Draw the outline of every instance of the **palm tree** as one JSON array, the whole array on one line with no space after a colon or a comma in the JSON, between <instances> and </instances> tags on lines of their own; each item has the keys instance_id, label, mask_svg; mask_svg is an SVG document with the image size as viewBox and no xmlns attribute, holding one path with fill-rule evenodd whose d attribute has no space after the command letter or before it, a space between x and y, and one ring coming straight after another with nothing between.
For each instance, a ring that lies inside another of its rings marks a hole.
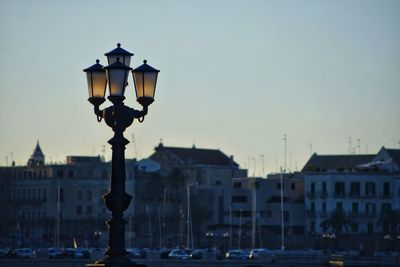
<instances>
[{"instance_id":1,"label":"palm tree","mask_svg":"<svg viewBox=\"0 0 400 267\"><path fill-rule=\"evenodd\" d=\"M384 209L381 211L380 218L377 223L378 224L382 226L382 232L387 243L385 244L386 250L387 252L389 249L389 245L393 251L394 248L393 245L394 245L393 241L397 236L397 231L399 226L400 220L400 213L397 211L390 208L388 209Z\"/></svg>"},{"instance_id":2,"label":"palm tree","mask_svg":"<svg viewBox=\"0 0 400 267\"><path fill-rule=\"evenodd\" d=\"M343 232L344 228L348 234L349 230L349 226L353 225L353 222L342 209L336 208L329 216L328 218L321 222L321 226L323 229L327 229L331 228L334 232L336 240L336 244L338 244L339 237L342 232Z\"/></svg>"},{"instance_id":3,"label":"palm tree","mask_svg":"<svg viewBox=\"0 0 400 267\"><path fill-rule=\"evenodd\" d=\"M390 208L381 211L380 220L379 218L378 224L382 225L382 231L384 235L396 236L397 230L400 220L400 215L397 211Z\"/></svg>"}]
</instances>

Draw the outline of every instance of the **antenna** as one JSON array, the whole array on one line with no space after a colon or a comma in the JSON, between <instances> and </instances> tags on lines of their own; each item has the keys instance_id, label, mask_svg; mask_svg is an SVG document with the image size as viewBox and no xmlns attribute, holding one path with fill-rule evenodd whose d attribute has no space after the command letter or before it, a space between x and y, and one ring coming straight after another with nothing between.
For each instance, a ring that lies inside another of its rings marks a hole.
<instances>
[{"instance_id":1,"label":"antenna","mask_svg":"<svg viewBox=\"0 0 400 267\"><path fill-rule=\"evenodd\" d=\"M292 172L292 152L290 152L289 155L289 172Z\"/></svg>"},{"instance_id":2,"label":"antenna","mask_svg":"<svg viewBox=\"0 0 400 267\"><path fill-rule=\"evenodd\" d=\"M283 137L284 143L284 167L283 171L285 174L286 170L286 156L287 140L287 136L288 135L284 134L284 139Z\"/></svg>"},{"instance_id":3,"label":"antenna","mask_svg":"<svg viewBox=\"0 0 400 267\"><path fill-rule=\"evenodd\" d=\"M260 156L262 163L262 175L260 176L264 177L265 173L265 161L264 156L262 153Z\"/></svg>"},{"instance_id":4,"label":"antenna","mask_svg":"<svg viewBox=\"0 0 400 267\"><path fill-rule=\"evenodd\" d=\"M349 146L348 151L349 154L352 154L352 143L351 136L348 137L348 142Z\"/></svg>"},{"instance_id":5,"label":"antenna","mask_svg":"<svg viewBox=\"0 0 400 267\"><path fill-rule=\"evenodd\" d=\"M357 139L357 142L358 154L361 154L361 143L360 139Z\"/></svg>"},{"instance_id":6,"label":"antenna","mask_svg":"<svg viewBox=\"0 0 400 267\"><path fill-rule=\"evenodd\" d=\"M366 154L368 154L368 144L366 144Z\"/></svg>"},{"instance_id":7,"label":"antenna","mask_svg":"<svg viewBox=\"0 0 400 267\"><path fill-rule=\"evenodd\" d=\"M310 151L310 158L312 156L313 150L312 143L310 143L309 142L308 147Z\"/></svg>"}]
</instances>

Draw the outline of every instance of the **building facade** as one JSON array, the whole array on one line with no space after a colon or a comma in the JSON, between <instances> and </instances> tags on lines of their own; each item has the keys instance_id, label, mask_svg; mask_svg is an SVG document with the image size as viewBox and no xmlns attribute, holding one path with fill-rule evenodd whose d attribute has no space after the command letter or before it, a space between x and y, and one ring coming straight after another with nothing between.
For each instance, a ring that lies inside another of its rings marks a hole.
<instances>
[{"instance_id":1,"label":"building facade","mask_svg":"<svg viewBox=\"0 0 400 267\"><path fill-rule=\"evenodd\" d=\"M106 233L107 226L105 222L110 216L102 198L109 189L111 169L111 163L102 161L100 157L68 156L65 164L45 164L45 158L38 143L26 166L16 166L1 168L0 173L0 196L4 201L1 207L1 212L5 231L7 235L3 236L2 242L14 247L23 246L34 246L38 247L53 246L71 246L74 238L80 246L89 246L100 241L101 236L97 233ZM127 192L132 195L134 191L134 180L136 161L127 159L126 163L127 179L126 184ZM125 213L126 218L133 215L133 204Z\"/></svg>"},{"instance_id":2,"label":"building facade","mask_svg":"<svg viewBox=\"0 0 400 267\"><path fill-rule=\"evenodd\" d=\"M336 209L341 209L352 220L352 224L347 229L350 234L378 233L382 233L382 225L380 222L381 214L386 210L395 210L399 211L399 200L400 192L399 181L400 177L399 168L399 154L400 150L382 148L376 155L320 155L314 154L303 168L303 172L305 179L305 199L306 217L305 224L308 232L319 235L329 230L324 228L320 225Z\"/></svg>"}]
</instances>

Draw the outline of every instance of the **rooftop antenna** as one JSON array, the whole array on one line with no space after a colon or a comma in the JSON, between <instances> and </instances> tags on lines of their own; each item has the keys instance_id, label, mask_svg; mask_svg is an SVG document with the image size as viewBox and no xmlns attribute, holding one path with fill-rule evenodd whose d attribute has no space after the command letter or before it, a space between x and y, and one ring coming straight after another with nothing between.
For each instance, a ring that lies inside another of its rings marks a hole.
<instances>
[{"instance_id":1,"label":"rooftop antenna","mask_svg":"<svg viewBox=\"0 0 400 267\"><path fill-rule=\"evenodd\" d=\"M292 152L290 152L289 155L289 172L292 172Z\"/></svg>"},{"instance_id":2,"label":"rooftop antenna","mask_svg":"<svg viewBox=\"0 0 400 267\"><path fill-rule=\"evenodd\" d=\"M286 158L287 142L287 134L284 134L284 139L283 137L284 145L284 167L283 171L285 174L286 170Z\"/></svg>"},{"instance_id":3,"label":"rooftop antenna","mask_svg":"<svg viewBox=\"0 0 400 267\"><path fill-rule=\"evenodd\" d=\"M352 154L352 143L351 136L348 137L348 142L349 146L348 151L349 154Z\"/></svg>"},{"instance_id":4,"label":"rooftop antenna","mask_svg":"<svg viewBox=\"0 0 400 267\"><path fill-rule=\"evenodd\" d=\"M361 143L360 139L357 139L357 142L358 154L361 154Z\"/></svg>"},{"instance_id":5,"label":"rooftop antenna","mask_svg":"<svg viewBox=\"0 0 400 267\"><path fill-rule=\"evenodd\" d=\"M368 154L368 144L366 144L366 154Z\"/></svg>"},{"instance_id":6,"label":"rooftop antenna","mask_svg":"<svg viewBox=\"0 0 400 267\"><path fill-rule=\"evenodd\" d=\"M309 142L308 147L310 151L310 157L311 157L313 152L312 143L310 143Z\"/></svg>"},{"instance_id":7,"label":"rooftop antenna","mask_svg":"<svg viewBox=\"0 0 400 267\"><path fill-rule=\"evenodd\" d=\"M260 156L262 164L262 175L260 176L264 177L265 173L265 159L263 154L260 155Z\"/></svg>"},{"instance_id":8,"label":"rooftop antenna","mask_svg":"<svg viewBox=\"0 0 400 267\"><path fill-rule=\"evenodd\" d=\"M257 158L253 157L253 179L255 177L256 173L256 159Z\"/></svg>"}]
</instances>

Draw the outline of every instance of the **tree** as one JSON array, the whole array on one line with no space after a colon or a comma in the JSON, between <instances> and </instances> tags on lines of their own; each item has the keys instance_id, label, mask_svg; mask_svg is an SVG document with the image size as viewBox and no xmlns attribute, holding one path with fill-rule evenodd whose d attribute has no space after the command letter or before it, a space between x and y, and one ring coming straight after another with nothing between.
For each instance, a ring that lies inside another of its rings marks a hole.
<instances>
[{"instance_id":1,"label":"tree","mask_svg":"<svg viewBox=\"0 0 400 267\"><path fill-rule=\"evenodd\" d=\"M378 222L382 227L382 231L384 235L388 235L394 237L397 233L397 229L399 225L400 219L400 215L397 211L390 208L381 211L380 218Z\"/></svg>"},{"instance_id":2,"label":"tree","mask_svg":"<svg viewBox=\"0 0 400 267\"><path fill-rule=\"evenodd\" d=\"M349 232L349 228L353 223L353 222L342 209L340 209L336 208L329 216L328 218L323 221L322 220L321 226L323 229L327 229L331 228L334 232L336 237L336 242L338 242L340 234L342 233L344 229L348 232Z\"/></svg>"}]
</instances>

